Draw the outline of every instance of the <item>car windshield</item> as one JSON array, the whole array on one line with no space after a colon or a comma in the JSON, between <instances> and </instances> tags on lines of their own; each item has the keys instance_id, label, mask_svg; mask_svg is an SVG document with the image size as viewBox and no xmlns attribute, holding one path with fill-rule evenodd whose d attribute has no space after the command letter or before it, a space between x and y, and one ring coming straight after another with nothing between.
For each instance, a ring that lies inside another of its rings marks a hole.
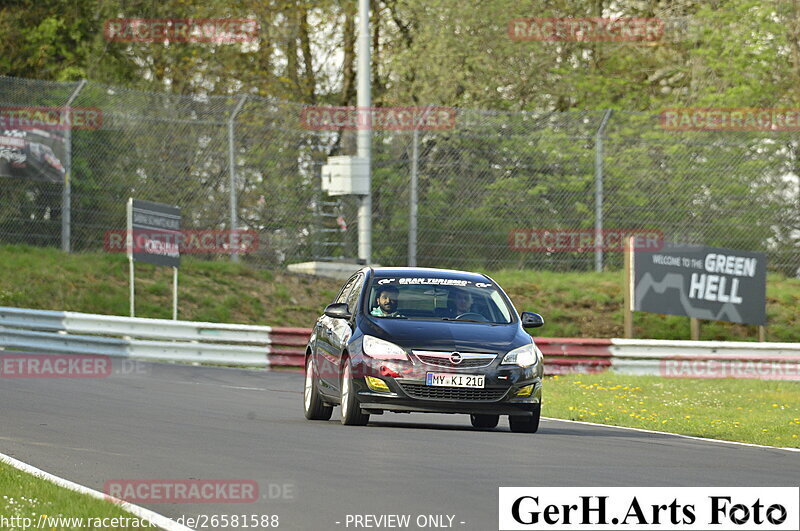
<instances>
[{"instance_id":1,"label":"car windshield","mask_svg":"<svg viewBox=\"0 0 800 531\"><path fill-rule=\"evenodd\" d=\"M372 317L420 320L445 320L499 324L508 324L514 321L510 304L495 284L490 281L480 282L463 279L440 278L390 277L377 277L372 280L368 294L368 304L366 310Z\"/></svg>"}]
</instances>

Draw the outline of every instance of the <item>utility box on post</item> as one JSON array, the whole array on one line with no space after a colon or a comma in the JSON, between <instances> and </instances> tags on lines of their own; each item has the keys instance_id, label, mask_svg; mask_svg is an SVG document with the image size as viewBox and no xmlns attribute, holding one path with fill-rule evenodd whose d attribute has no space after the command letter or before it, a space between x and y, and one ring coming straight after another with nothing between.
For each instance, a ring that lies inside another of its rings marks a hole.
<instances>
[{"instance_id":1,"label":"utility box on post","mask_svg":"<svg viewBox=\"0 0 800 531\"><path fill-rule=\"evenodd\" d=\"M369 195L368 165L366 159L352 156L334 156L328 158L327 164L323 165L321 171L322 189L332 196L341 195Z\"/></svg>"}]
</instances>

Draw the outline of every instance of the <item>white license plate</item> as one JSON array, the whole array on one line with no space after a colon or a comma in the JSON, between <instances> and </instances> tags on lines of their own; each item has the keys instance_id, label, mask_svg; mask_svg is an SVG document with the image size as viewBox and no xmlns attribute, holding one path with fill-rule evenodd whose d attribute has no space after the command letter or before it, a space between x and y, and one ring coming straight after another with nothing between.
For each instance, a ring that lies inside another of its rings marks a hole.
<instances>
[{"instance_id":1,"label":"white license plate","mask_svg":"<svg viewBox=\"0 0 800 531\"><path fill-rule=\"evenodd\" d=\"M484 388L485 382L485 375L465 375L459 374L437 373L428 372L426 376L426 385L431 386L461 387L470 388Z\"/></svg>"}]
</instances>

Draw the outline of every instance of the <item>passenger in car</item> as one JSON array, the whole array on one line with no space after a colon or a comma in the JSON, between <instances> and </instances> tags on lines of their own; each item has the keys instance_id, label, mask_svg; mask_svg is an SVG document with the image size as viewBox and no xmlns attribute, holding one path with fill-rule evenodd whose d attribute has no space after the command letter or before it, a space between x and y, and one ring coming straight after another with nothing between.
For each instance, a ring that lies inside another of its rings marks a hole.
<instances>
[{"instance_id":1,"label":"passenger in car","mask_svg":"<svg viewBox=\"0 0 800 531\"><path fill-rule=\"evenodd\" d=\"M455 317L462 314L472 312L472 306L473 302L471 293L462 289L455 289L450 292L448 302L449 317Z\"/></svg>"}]
</instances>

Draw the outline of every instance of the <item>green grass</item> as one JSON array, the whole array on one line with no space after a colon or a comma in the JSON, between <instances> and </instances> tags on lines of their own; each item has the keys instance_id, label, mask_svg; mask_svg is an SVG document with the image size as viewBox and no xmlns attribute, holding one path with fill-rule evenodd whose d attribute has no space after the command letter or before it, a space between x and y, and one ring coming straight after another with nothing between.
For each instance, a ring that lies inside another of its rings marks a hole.
<instances>
[{"instance_id":1,"label":"green grass","mask_svg":"<svg viewBox=\"0 0 800 531\"><path fill-rule=\"evenodd\" d=\"M74 492L19 470L4 463L0 463L0 514L7 519L15 517L31 519L31 524L34 529L44 514L51 518L65 517L70 518L123 518L132 519L136 517L124 511L118 506L108 501L96 499L84 494ZM57 529L101 529L102 527L70 526L63 522ZM4 526L0 524L0 529L23 529L22 525L8 525ZM155 529L140 519L138 528ZM6 523L24 523L19 518ZM131 529L135 526L115 527L117 529ZM49 529L53 527L44 527L46 520L42 520L42 529ZM50 520L51 525L58 523Z\"/></svg>"},{"instance_id":2,"label":"green grass","mask_svg":"<svg viewBox=\"0 0 800 531\"><path fill-rule=\"evenodd\" d=\"M201 261L186 256L182 261L179 278L179 319L302 327L310 327L341 287L341 281L257 269L225 260ZM121 254L97 253L62 254L58 249L23 246L0 246L0 305L105 314L128 315L128 260ZM510 295L518 310L537 311L545 316L546 325L535 333L545 337L623 337L622 295L622 273L560 273L540 271L500 271L490 273ZM800 280L770 274L767 285L768 339L772 341L800 341ZM172 274L169 268L136 264L137 317L171 318ZM688 317L635 313L635 337L663 339L688 339L690 335ZM717 322L702 322L701 339L736 340L757 340L757 327Z\"/></svg>"},{"instance_id":3,"label":"green grass","mask_svg":"<svg viewBox=\"0 0 800 531\"><path fill-rule=\"evenodd\" d=\"M183 257L179 274L179 319L256 324L310 327L339 289L340 281L256 269L226 261L208 262ZM129 315L129 287L127 258L121 254L93 253L63 254L58 249L16 246L0 246L0 306L7 306L118 315ZM136 313L137 317L172 318L172 269L142 264L136 264Z\"/></svg>"},{"instance_id":4,"label":"green grass","mask_svg":"<svg viewBox=\"0 0 800 531\"><path fill-rule=\"evenodd\" d=\"M800 382L729 379L670 379L652 376L631 376L607 373L603 374L583 374L548 377L544 383L543 416L646 429L703 437L772 446L800 448Z\"/></svg>"}]
</instances>

